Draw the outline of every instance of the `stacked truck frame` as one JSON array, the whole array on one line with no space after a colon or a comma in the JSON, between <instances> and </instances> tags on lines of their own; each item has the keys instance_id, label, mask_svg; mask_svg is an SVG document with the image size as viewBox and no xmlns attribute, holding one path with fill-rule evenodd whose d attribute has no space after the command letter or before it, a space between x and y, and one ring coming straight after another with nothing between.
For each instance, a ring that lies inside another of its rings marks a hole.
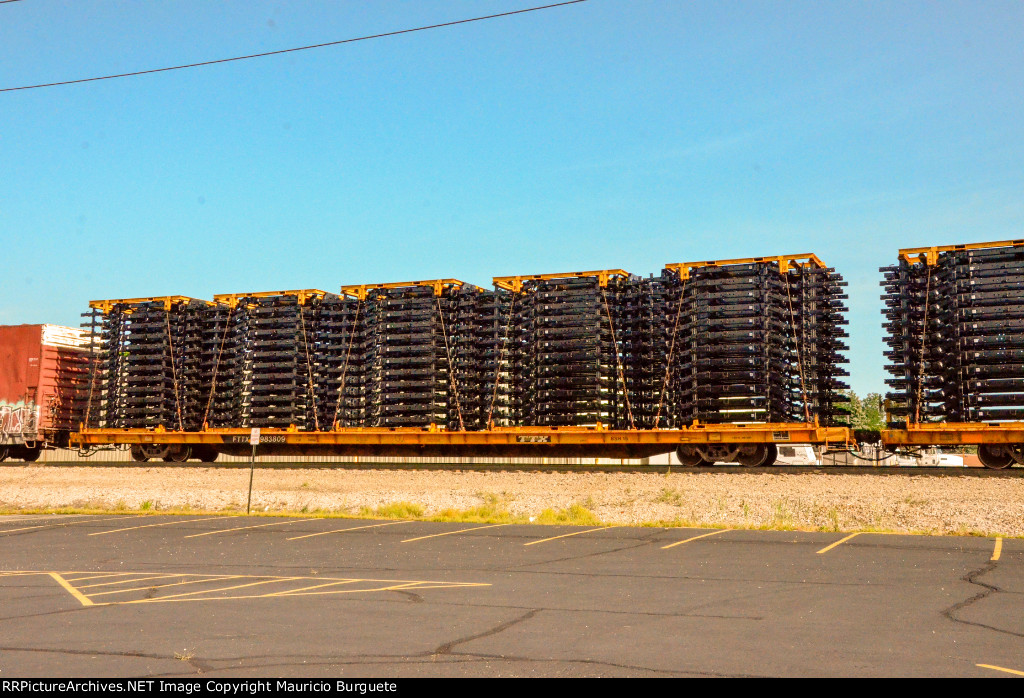
<instances>
[{"instance_id":1,"label":"stacked truck frame","mask_svg":"<svg viewBox=\"0 0 1024 698\"><path fill-rule=\"evenodd\" d=\"M66 388L77 426L0 445L0 456L29 459L41 448L71 446L86 451L127 447L136 460L213 461L221 454L248 455L257 439L261 455L644 458L672 452L688 467L730 462L753 467L774 464L779 444L807 444L843 451L857 446L847 417L845 281L813 253L669 264L657 276L639 277L621 269L496 277L488 290L454 279L342 286L337 293L313 289L227 294L204 300L174 296L93 301L76 348L78 372ZM1024 240L899 250L897 264L884 268L890 427L870 436L891 450L938 446L977 446L982 465L1000 470L1024 459Z\"/></svg>"}]
</instances>

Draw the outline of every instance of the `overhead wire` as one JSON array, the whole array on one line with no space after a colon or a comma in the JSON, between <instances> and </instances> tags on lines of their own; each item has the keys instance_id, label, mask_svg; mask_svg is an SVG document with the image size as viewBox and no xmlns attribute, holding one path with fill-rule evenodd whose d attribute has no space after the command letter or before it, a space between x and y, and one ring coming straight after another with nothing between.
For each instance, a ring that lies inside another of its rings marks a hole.
<instances>
[{"instance_id":1,"label":"overhead wire","mask_svg":"<svg viewBox=\"0 0 1024 698\"><path fill-rule=\"evenodd\" d=\"M585 2L588 0L566 0L561 2L488 15L417 27L304 46L233 57L152 69L100 76L5 88L0 88L0 92L7 92L51 87L127 77L192 68L251 59L315 49L430 30L522 14ZM10 2L15 0L0 0L0 2Z\"/></svg>"}]
</instances>

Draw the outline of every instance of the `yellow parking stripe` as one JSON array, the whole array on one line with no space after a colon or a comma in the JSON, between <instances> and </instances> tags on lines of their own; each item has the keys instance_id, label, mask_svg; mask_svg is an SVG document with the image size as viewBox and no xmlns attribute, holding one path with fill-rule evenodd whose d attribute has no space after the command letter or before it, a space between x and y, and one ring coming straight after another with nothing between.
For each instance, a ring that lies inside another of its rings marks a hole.
<instances>
[{"instance_id":1,"label":"yellow parking stripe","mask_svg":"<svg viewBox=\"0 0 1024 698\"><path fill-rule=\"evenodd\" d=\"M58 573L49 573L49 575L63 587L67 591L84 606L92 606L94 603L65 580Z\"/></svg>"},{"instance_id":2,"label":"yellow parking stripe","mask_svg":"<svg viewBox=\"0 0 1024 698\"><path fill-rule=\"evenodd\" d=\"M175 577L180 577L180 574L146 574L144 573L127 579L123 579L119 581L77 586L80 589L89 589L97 587L113 586L135 582L143 582L151 580Z\"/></svg>"},{"instance_id":3,"label":"yellow parking stripe","mask_svg":"<svg viewBox=\"0 0 1024 698\"><path fill-rule=\"evenodd\" d=\"M1024 671L1017 670L1005 668L993 665L983 664L976 664L976 666L983 668L991 669L1019 676L1024 676Z\"/></svg>"},{"instance_id":4,"label":"yellow parking stripe","mask_svg":"<svg viewBox=\"0 0 1024 698\"><path fill-rule=\"evenodd\" d=\"M266 579L260 581L212 590L202 590L177 594L151 599L144 599L133 601L123 602L126 603L143 603L157 601L165 601L169 599L176 599L184 597L207 593L217 593L230 590L255 586L299 579L303 579L303 577L282 577L278 578Z\"/></svg>"},{"instance_id":5,"label":"yellow parking stripe","mask_svg":"<svg viewBox=\"0 0 1024 698\"><path fill-rule=\"evenodd\" d=\"M76 582L107 577L126 576L134 576L138 574L133 572L119 572L117 573L108 573L96 574L73 578L65 574L64 578L71 582ZM68 573L71 574L79 574L77 573Z\"/></svg>"},{"instance_id":6,"label":"yellow parking stripe","mask_svg":"<svg viewBox=\"0 0 1024 698\"><path fill-rule=\"evenodd\" d=\"M200 583L207 583L242 578L244 575L226 575L217 577L217 576L180 582L175 582L123 589L94 593L90 593L90 597L105 595L126 593L134 591L147 591L153 589ZM185 575L173 575L179 577ZM135 582L141 580L131 580Z\"/></svg>"},{"instance_id":7,"label":"yellow parking stripe","mask_svg":"<svg viewBox=\"0 0 1024 698\"><path fill-rule=\"evenodd\" d=\"M289 521L277 522L248 526L239 527L209 531L185 536L184 538L191 538L204 536L222 533L226 533L239 530L253 529L255 528L273 526L290 524L305 521L324 520L320 518L311 518L309 519L298 519Z\"/></svg>"},{"instance_id":8,"label":"yellow parking stripe","mask_svg":"<svg viewBox=\"0 0 1024 698\"><path fill-rule=\"evenodd\" d=\"M507 526L513 524L497 524L493 525L479 526L478 527L463 529L418 537L400 541L403 543L417 541L430 538L452 535L465 532L497 527Z\"/></svg>"},{"instance_id":9,"label":"yellow parking stripe","mask_svg":"<svg viewBox=\"0 0 1024 698\"><path fill-rule=\"evenodd\" d=\"M163 574L149 579L136 577L127 582L142 582L142 586L114 589L92 594L75 587L65 576L83 572L25 571L0 571L0 577L19 575L41 575L52 579L84 606L101 606L146 603L202 601L223 601L241 599L279 598L291 595L304 596L367 593L406 589L445 589L492 586L487 583L373 579L299 576L243 575L218 575L183 573ZM194 591L151 597L151 593L157 589L164 591L176 586L201 585L205 587ZM286 587L277 591L227 595L227 591L282 584ZM144 598L117 600L96 600L100 596L123 595L150 591ZM150 579L176 577L179 581L150 584ZM129 572L125 575L144 575L148 573ZM298 586L290 587L292 582L297 582ZM231 586L220 586L227 581Z\"/></svg>"},{"instance_id":10,"label":"yellow parking stripe","mask_svg":"<svg viewBox=\"0 0 1024 698\"><path fill-rule=\"evenodd\" d=\"M264 596L278 596L287 595L300 592L305 592L311 590L331 586L351 584L361 580L349 579L344 580L334 581L317 585L302 587L297 589L278 592L274 592Z\"/></svg>"},{"instance_id":11,"label":"yellow parking stripe","mask_svg":"<svg viewBox=\"0 0 1024 698\"><path fill-rule=\"evenodd\" d=\"M116 529L88 534L91 536L100 535L144 528L164 526L184 523L188 523L225 518L226 517L207 517L209 518L195 519L185 519L168 522Z\"/></svg>"},{"instance_id":12,"label":"yellow parking stripe","mask_svg":"<svg viewBox=\"0 0 1024 698\"><path fill-rule=\"evenodd\" d=\"M723 533L732 529L721 529L682 540L663 546L662 549L668 549L692 541Z\"/></svg>"},{"instance_id":13,"label":"yellow parking stripe","mask_svg":"<svg viewBox=\"0 0 1024 698\"><path fill-rule=\"evenodd\" d=\"M816 552L819 554L823 554L826 553L832 549L849 540L861 534L861 532L857 532L849 535L822 549Z\"/></svg>"},{"instance_id":14,"label":"yellow parking stripe","mask_svg":"<svg viewBox=\"0 0 1024 698\"><path fill-rule=\"evenodd\" d=\"M7 533L44 528L62 527L93 522L107 521L115 519L126 520L126 519L137 518L143 515L137 516L121 516L98 519L91 518L82 520L60 523L51 523L13 529L8 529L0 530L0 533Z\"/></svg>"},{"instance_id":15,"label":"yellow parking stripe","mask_svg":"<svg viewBox=\"0 0 1024 698\"><path fill-rule=\"evenodd\" d=\"M993 553L990 559L992 561L998 561L1000 558L1002 547L1002 537L997 537L996 539Z\"/></svg>"},{"instance_id":16,"label":"yellow parking stripe","mask_svg":"<svg viewBox=\"0 0 1024 698\"><path fill-rule=\"evenodd\" d=\"M45 515L31 515L18 516L0 515L0 519L5 523L25 523L35 521L45 521L50 523L54 523L60 520L71 519L83 519L94 515L47 514Z\"/></svg>"},{"instance_id":17,"label":"yellow parking stripe","mask_svg":"<svg viewBox=\"0 0 1024 698\"><path fill-rule=\"evenodd\" d=\"M294 540L335 533L341 533L349 531L393 525L411 522L403 520L404 521L399 521L352 527L341 529L336 529L288 538L286 540Z\"/></svg>"},{"instance_id":18,"label":"yellow parking stripe","mask_svg":"<svg viewBox=\"0 0 1024 698\"><path fill-rule=\"evenodd\" d=\"M422 589L468 587L491 586L487 583L469 583L439 584L433 585L422 582L407 582L388 586L369 588L351 589L304 593L275 593L263 595L256 598L266 598L273 597L278 598L290 596L321 595L346 594L387 591L406 589ZM376 581L374 580L353 580L357 581Z\"/></svg>"},{"instance_id":19,"label":"yellow parking stripe","mask_svg":"<svg viewBox=\"0 0 1024 698\"><path fill-rule=\"evenodd\" d=\"M562 538L580 535L596 531L607 530L613 528L617 528L620 526L609 526L607 527L602 527L581 531L574 532L557 536L529 542L522 544L525 546L533 545L550 541Z\"/></svg>"}]
</instances>

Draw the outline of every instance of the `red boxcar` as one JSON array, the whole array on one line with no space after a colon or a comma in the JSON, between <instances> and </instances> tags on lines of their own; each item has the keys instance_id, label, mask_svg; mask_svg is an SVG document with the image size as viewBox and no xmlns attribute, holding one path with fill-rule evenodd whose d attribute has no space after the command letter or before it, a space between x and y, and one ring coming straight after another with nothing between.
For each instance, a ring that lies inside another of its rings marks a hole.
<instances>
[{"instance_id":1,"label":"red boxcar","mask_svg":"<svg viewBox=\"0 0 1024 698\"><path fill-rule=\"evenodd\" d=\"M43 448L67 447L70 432L78 428L87 396L89 376L89 336L87 332L73 328L45 324L0 326L0 461L7 457L35 461Z\"/></svg>"}]
</instances>

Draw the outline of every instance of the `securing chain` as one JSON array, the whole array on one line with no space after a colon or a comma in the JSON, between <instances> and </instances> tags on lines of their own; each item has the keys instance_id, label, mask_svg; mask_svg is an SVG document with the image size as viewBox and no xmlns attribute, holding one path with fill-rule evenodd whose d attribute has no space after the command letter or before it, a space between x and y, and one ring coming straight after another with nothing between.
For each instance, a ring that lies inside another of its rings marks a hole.
<instances>
[{"instance_id":1,"label":"securing chain","mask_svg":"<svg viewBox=\"0 0 1024 698\"><path fill-rule=\"evenodd\" d=\"M660 417L667 389L669 384L679 322L683 305L685 289L685 278L680 288L680 292L671 336L668 357L666 363L665 373L654 420L653 428L658 428L660 421Z\"/></svg>"},{"instance_id":2,"label":"securing chain","mask_svg":"<svg viewBox=\"0 0 1024 698\"><path fill-rule=\"evenodd\" d=\"M797 332L788 272L781 274L786 287L790 318L790 325L795 345L802 397L804 409L805 421L810 424L811 421L810 411L805 383L804 372L802 360L801 345L802 334Z\"/></svg>"},{"instance_id":3,"label":"securing chain","mask_svg":"<svg viewBox=\"0 0 1024 698\"><path fill-rule=\"evenodd\" d=\"M226 338L230 325L234 310L234 306L229 306L229 310L222 335L213 371L211 388L204 414L202 423L204 431L208 426L208 419L214 398L219 367L224 349Z\"/></svg>"},{"instance_id":4,"label":"securing chain","mask_svg":"<svg viewBox=\"0 0 1024 698\"><path fill-rule=\"evenodd\" d=\"M498 392L498 388L501 376L501 368L514 314L514 307L517 294L513 291L510 299L508 320L506 324L504 336L500 344L498 357L495 369L494 387L488 411L486 423L487 428L493 428L492 416ZM499 318L500 316L500 300L499 302Z\"/></svg>"},{"instance_id":5,"label":"securing chain","mask_svg":"<svg viewBox=\"0 0 1024 698\"><path fill-rule=\"evenodd\" d=\"M636 429L630 404L629 397L620 356L613 320L611 315L610 308L604 286L600 286L612 338L613 351L616 359L618 377L621 382L627 415L629 420L631 429Z\"/></svg>"},{"instance_id":6,"label":"securing chain","mask_svg":"<svg viewBox=\"0 0 1024 698\"><path fill-rule=\"evenodd\" d=\"M460 431L465 431L458 391L454 368L445 325L443 313L440 302L440 296L435 296L436 303L444 340L449 370L449 379L455 400Z\"/></svg>"},{"instance_id":7,"label":"securing chain","mask_svg":"<svg viewBox=\"0 0 1024 698\"><path fill-rule=\"evenodd\" d=\"M930 280L932 267L928 264L927 269L924 312L923 319L921 337L921 347L915 404L915 424L920 424L920 409L922 396L924 371L926 352L928 318L928 314L930 302Z\"/></svg>"},{"instance_id":8,"label":"securing chain","mask_svg":"<svg viewBox=\"0 0 1024 698\"><path fill-rule=\"evenodd\" d=\"M179 431L184 431L182 414L179 397L179 388L177 379L170 320L170 308L168 305L165 310L169 354L172 371L172 379L174 391L176 411L178 420Z\"/></svg>"},{"instance_id":9,"label":"securing chain","mask_svg":"<svg viewBox=\"0 0 1024 698\"><path fill-rule=\"evenodd\" d=\"M358 299L355 318L349 332L349 340L342 371L332 426L333 429L337 429L342 400L345 391L347 370L356 332L358 326L362 303L362 299Z\"/></svg>"},{"instance_id":10,"label":"securing chain","mask_svg":"<svg viewBox=\"0 0 1024 698\"><path fill-rule=\"evenodd\" d=\"M308 386L312 409L315 430L319 432L319 425L314 387L314 383L310 357L308 337L304 320L303 305L300 298L298 303L298 307L306 359L308 376Z\"/></svg>"},{"instance_id":11,"label":"securing chain","mask_svg":"<svg viewBox=\"0 0 1024 698\"><path fill-rule=\"evenodd\" d=\"M96 346L97 339L96 326L96 311L93 309L90 319L90 342L89 347L90 369L90 374L89 393L85 415L84 426L89 429L90 423L90 417L98 364Z\"/></svg>"}]
</instances>

